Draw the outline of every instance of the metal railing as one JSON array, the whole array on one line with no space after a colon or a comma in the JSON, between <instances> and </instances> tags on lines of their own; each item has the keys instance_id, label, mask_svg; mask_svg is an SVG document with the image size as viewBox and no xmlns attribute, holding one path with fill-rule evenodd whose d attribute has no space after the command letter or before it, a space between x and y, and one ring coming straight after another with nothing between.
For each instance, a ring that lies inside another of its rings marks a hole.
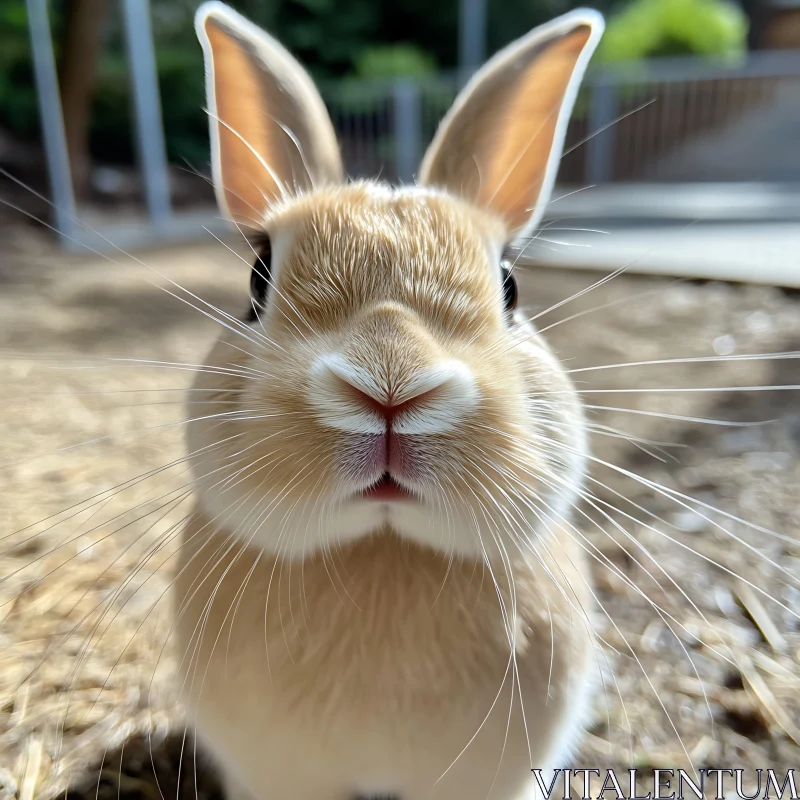
<instances>
[{"instance_id":1,"label":"metal railing","mask_svg":"<svg viewBox=\"0 0 800 800\"><path fill-rule=\"evenodd\" d=\"M598 184L613 181L702 182L800 182L800 154L795 145L800 124L800 52L758 52L735 64L694 58L654 60L596 72L588 83L589 105L586 117L573 119L569 139L574 142L588 137L584 151L562 167L562 178L572 183Z\"/></svg>"},{"instance_id":2,"label":"metal railing","mask_svg":"<svg viewBox=\"0 0 800 800\"><path fill-rule=\"evenodd\" d=\"M458 81L455 75L445 73L428 77L423 80L402 79L393 81L379 80L345 80L320 87L336 129L347 171L353 177L379 177L390 182L409 183L413 181L425 148L432 138L440 119L452 103L457 93Z\"/></svg>"},{"instance_id":3,"label":"metal railing","mask_svg":"<svg viewBox=\"0 0 800 800\"><path fill-rule=\"evenodd\" d=\"M592 72L580 95L568 133L559 179L568 184L583 185L625 181L678 182L800 182L800 153L795 144L800 126L800 53L788 52L755 53L737 63L690 58L655 60ZM458 83L454 75L438 75L421 81L345 83L324 88L324 94L341 138L347 165L352 175L380 175L389 180L411 181L420 155L432 137L438 120L455 98Z\"/></svg>"},{"instance_id":4,"label":"metal railing","mask_svg":"<svg viewBox=\"0 0 800 800\"><path fill-rule=\"evenodd\" d=\"M173 228L166 153L148 0L122 0L121 4L130 77L137 141L138 162L142 176L148 213L148 226L138 234L144 242L171 237ZM78 217L70 169L47 6L47 0L26 0L39 110L54 212L54 224L66 249L80 249L85 246L102 247L107 246L102 232L86 232Z\"/></svg>"}]
</instances>

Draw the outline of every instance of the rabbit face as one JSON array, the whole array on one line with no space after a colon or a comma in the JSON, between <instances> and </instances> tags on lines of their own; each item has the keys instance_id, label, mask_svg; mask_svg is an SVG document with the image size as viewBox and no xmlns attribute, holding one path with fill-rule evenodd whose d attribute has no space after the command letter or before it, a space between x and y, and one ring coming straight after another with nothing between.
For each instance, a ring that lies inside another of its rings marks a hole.
<instances>
[{"instance_id":1,"label":"rabbit face","mask_svg":"<svg viewBox=\"0 0 800 800\"><path fill-rule=\"evenodd\" d=\"M445 552L493 557L510 547L526 548L565 520L579 490L587 444L583 416L567 375L521 312L514 310L513 276L503 258L505 244L533 230L549 195L577 85L603 25L593 12L575 12L535 31L494 57L464 90L444 120L423 161L418 187L394 188L374 182L345 183L334 132L322 102L307 74L279 44L223 5L205 5L196 22L206 56L214 174L219 203L231 219L256 229L263 248L254 268L255 314L250 324L228 325L193 387L188 438L201 508L222 528L271 552L300 556L385 528Z\"/></svg>"}]
</instances>

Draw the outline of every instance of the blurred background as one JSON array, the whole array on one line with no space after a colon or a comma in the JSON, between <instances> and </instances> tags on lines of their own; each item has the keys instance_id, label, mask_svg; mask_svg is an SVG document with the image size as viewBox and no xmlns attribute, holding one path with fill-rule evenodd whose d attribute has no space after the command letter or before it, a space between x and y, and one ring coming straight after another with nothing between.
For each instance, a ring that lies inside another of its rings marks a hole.
<instances>
[{"instance_id":1,"label":"blurred background","mask_svg":"<svg viewBox=\"0 0 800 800\"><path fill-rule=\"evenodd\" d=\"M603 240L587 231L571 231L561 247L527 254L545 263L613 269L630 260L638 270L800 285L800 274L794 263L800 207L800 154L796 151L800 117L800 2L793 0L599 0L593 4L608 16L608 28L574 113L550 216L582 220L584 227L619 234ZM125 248L203 237L203 226L220 229L210 185L202 58L191 23L196 0L0 0L0 165L31 190L4 180L3 199L54 225L67 249L108 249L106 238ZM321 88L338 131L349 174L410 182L439 119L471 72L493 52L535 26L581 3L569 0L409 0L233 0L232 5L277 36L307 65ZM4 212L4 225L20 219ZM56 203L52 210L35 192Z\"/></svg>"}]
</instances>

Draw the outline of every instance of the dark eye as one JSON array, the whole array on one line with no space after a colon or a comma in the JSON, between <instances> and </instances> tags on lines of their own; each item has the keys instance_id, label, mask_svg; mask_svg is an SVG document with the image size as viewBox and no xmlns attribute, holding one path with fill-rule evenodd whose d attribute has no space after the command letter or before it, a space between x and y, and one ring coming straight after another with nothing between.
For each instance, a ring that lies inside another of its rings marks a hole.
<instances>
[{"instance_id":1,"label":"dark eye","mask_svg":"<svg viewBox=\"0 0 800 800\"><path fill-rule=\"evenodd\" d=\"M516 308L518 299L518 291L516 281L512 271L512 266L511 262L507 260L503 260L500 265L504 299L504 306L506 311L510 311Z\"/></svg>"},{"instance_id":2,"label":"dark eye","mask_svg":"<svg viewBox=\"0 0 800 800\"><path fill-rule=\"evenodd\" d=\"M267 295L271 274L271 244L269 238L265 237L258 242L256 248L258 255L252 268L250 283L251 307L248 317L248 321L255 322L265 307Z\"/></svg>"}]
</instances>

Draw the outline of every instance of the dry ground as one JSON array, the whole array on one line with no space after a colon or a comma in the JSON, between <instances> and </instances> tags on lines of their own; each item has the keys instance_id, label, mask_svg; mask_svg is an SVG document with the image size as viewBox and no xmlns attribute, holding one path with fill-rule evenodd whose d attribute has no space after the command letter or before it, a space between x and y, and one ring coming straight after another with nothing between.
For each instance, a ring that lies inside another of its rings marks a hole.
<instances>
[{"instance_id":1,"label":"dry ground","mask_svg":"<svg viewBox=\"0 0 800 800\"><path fill-rule=\"evenodd\" d=\"M73 786L71 797L175 797L182 748L181 797L195 796L190 742L182 749L183 724L171 698L167 591L174 537L188 504L184 466L166 467L182 453L179 401L191 373L126 359L197 363L215 334L215 323L162 291L167 281L133 260L60 256L36 238L15 239L9 230L0 271L0 391L3 477L0 489L0 799L47 797ZM745 387L800 384L798 360L727 360L574 372L581 389L636 391L585 393L587 404L617 407L618 411L589 410L593 422L611 427L594 437L594 454L619 468L593 467L596 509L620 508L607 518L587 505L584 529L597 558L594 570L598 593L597 629L606 642L606 691L597 697L594 722L575 764L602 767L797 766L800 759L800 635L797 627L800 505L800 405L793 391L663 392L658 388ZM623 362L800 350L800 306L778 290L623 276L539 318L541 328L559 323L547 334L570 369ZM148 265L233 314L244 310L248 270L219 244L140 255ZM530 270L520 276L522 299L534 314L590 285L598 275ZM218 794L212 775L199 767L200 797ZM765 425L712 425L673 417L708 418ZM670 499L653 482L695 499ZM149 741L159 773L154 780ZM651 443L624 439L616 430Z\"/></svg>"}]
</instances>

